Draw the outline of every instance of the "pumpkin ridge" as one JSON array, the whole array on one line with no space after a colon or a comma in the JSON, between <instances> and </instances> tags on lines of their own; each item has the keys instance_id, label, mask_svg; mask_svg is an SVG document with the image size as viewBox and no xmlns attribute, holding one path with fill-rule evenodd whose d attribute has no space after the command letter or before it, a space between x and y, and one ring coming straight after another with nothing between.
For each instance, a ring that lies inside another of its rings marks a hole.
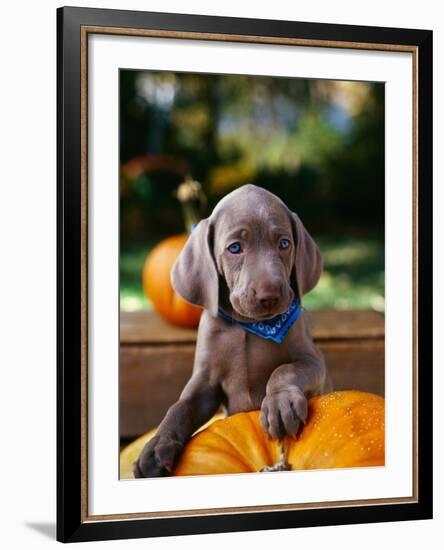
<instances>
[{"instance_id":1,"label":"pumpkin ridge","mask_svg":"<svg viewBox=\"0 0 444 550\"><path fill-rule=\"evenodd\" d=\"M231 448L233 452L229 454L235 458L240 462L247 468L250 468L250 465L246 463L242 455L239 450L232 442L229 438L220 432L217 428L217 424L222 421L216 421L209 427L211 432L222 440L227 443L229 448ZM229 416L225 418L230 418ZM205 432L201 432L202 434Z\"/></svg>"},{"instance_id":2,"label":"pumpkin ridge","mask_svg":"<svg viewBox=\"0 0 444 550\"><path fill-rule=\"evenodd\" d=\"M323 428L323 438L318 440L317 445L310 444L309 449L305 450L306 439L311 437L309 436L315 432L313 424L313 416L319 415L322 420L322 414L318 407L319 397L317 397L310 403L308 419L306 423L303 427L297 438L296 443L297 444L293 452L295 453L298 462L304 462L311 461L312 457L316 457L325 446L329 442L330 438L326 438L327 430ZM333 427L329 427L329 431L333 429ZM299 468L298 469L306 469L305 467Z\"/></svg>"},{"instance_id":3,"label":"pumpkin ridge","mask_svg":"<svg viewBox=\"0 0 444 550\"><path fill-rule=\"evenodd\" d=\"M265 466L272 466L274 461L272 456L270 452L270 447L267 440L266 441L267 436L261 426L258 413L254 414L253 412L249 412L248 415L249 422L252 430L261 443L261 447L264 449L267 460L267 464L262 465Z\"/></svg>"},{"instance_id":4,"label":"pumpkin ridge","mask_svg":"<svg viewBox=\"0 0 444 550\"><path fill-rule=\"evenodd\" d=\"M214 454L214 446L203 443L197 442L196 446L199 450L200 451L206 451L204 450L212 451ZM244 466L248 467L248 465L243 462L239 457L239 456L234 453L230 452L225 449L224 448L223 453L223 454L229 456L242 463ZM216 452L220 453L220 452L217 448Z\"/></svg>"},{"instance_id":5,"label":"pumpkin ridge","mask_svg":"<svg viewBox=\"0 0 444 550\"><path fill-rule=\"evenodd\" d=\"M229 452L225 449L222 451L216 451L214 446L203 443L196 442L192 452L199 456L207 451L213 456L213 457L219 455L223 458L228 457L245 469L250 470L249 466L242 461L237 455ZM173 475L218 475L224 472L196 472L195 470L196 466L194 466L191 472L187 473L183 473L183 470L187 471L187 462L189 459L186 448L185 451L175 468Z\"/></svg>"},{"instance_id":6,"label":"pumpkin ridge","mask_svg":"<svg viewBox=\"0 0 444 550\"><path fill-rule=\"evenodd\" d=\"M250 456L247 450L253 447L246 447L244 437L241 437L239 443L235 437L235 441L229 440L230 434L223 434L223 438L227 441L234 450L240 456L242 461L250 471L255 472L259 471L264 464L262 464L264 458L260 457L260 466L258 466L258 459L257 454L266 455L263 451L266 446L260 443L264 441L262 437L259 441L254 441L255 438L252 438L258 452L254 452ZM232 431L243 436L244 432L248 433L252 424L252 417L258 411L245 412L237 413L229 417ZM219 426L223 431L224 429L223 423ZM220 428L215 423L214 425L216 429ZM254 433L257 437L257 432L255 429ZM219 430L217 434L222 435Z\"/></svg>"}]
</instances>

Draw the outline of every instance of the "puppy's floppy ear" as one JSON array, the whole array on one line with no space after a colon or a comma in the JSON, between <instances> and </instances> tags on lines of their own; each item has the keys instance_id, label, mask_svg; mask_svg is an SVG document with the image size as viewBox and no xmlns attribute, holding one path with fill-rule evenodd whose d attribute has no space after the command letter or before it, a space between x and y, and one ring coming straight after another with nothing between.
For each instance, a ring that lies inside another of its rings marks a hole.
<instances>
[{"instance_id":1,"label":"puppy's floppy ear","mask_svg":"<svg viewBox=\"0 0 444 550\"><path fill-rule=\"evenodd\" d=\"M323 261L318 247L303 225L300 219L295 213L291 212L291 216L296 249L295 252L295 264L294 264L297 286L297 290L299 299L315 287L319 280L323 269Z\"/></svg>"},{"instance_id":2,"label":"puppy's floppy ear","mask_svg":"<svg viewBox=\"0 0 444 550\"><path fill-rule=\"evenodd\" d=\"M218 275L213 257L211 239L212 241L212 226L208 218L199 222L189 237L182 251L176 260L171 273L171 280L174 288L186 301L209 310L213 315L217 315L218 309L219 294Z\"/></svg>"}]
</instances>

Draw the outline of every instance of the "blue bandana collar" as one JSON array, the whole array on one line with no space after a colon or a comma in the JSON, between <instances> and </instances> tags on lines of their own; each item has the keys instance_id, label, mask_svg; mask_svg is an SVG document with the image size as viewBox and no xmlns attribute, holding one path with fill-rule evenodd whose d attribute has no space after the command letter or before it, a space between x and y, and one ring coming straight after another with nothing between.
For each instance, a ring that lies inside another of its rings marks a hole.
<instances>
[{"instance_id":1,"label":"blue bandana collar","mask_svg":"<svg viewBox=\"0 0 444 550\"><path fill-rule=\"evenodd\" d=\"M297 299L294 300L286 312L276 316L274 318L262 321L246 322L237 321L219 309L218 313L220 317L231 324L238 325L244 329L262 338L271 340L278 344L282 343L288 331L301 315L302 307Z\"/></svg>"}]
</instances>

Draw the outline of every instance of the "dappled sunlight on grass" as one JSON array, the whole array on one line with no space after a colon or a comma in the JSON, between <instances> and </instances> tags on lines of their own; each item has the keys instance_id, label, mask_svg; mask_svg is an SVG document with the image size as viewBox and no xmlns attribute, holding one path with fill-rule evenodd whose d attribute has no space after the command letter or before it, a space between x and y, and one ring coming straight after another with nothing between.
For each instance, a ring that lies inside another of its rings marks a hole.
<instances>
[{"instance_id":1,"label":"dappled sunlight on grass","mask_svg":"<svg viewBox=\"0 0 444 550\"><path fill-rule=\"evenodd\" d=\"M304 298L304 305L309 308L326 308L353 309L370 308L380 311L384 311L384 245L382 239L347 238L349 237L336 238L323 236L316 239L324 259L324 272L318 285L311 293Z\"/></svg>"},{"instance_id":2,"label":"dappled sunlight on grass","mask_svg":"<svg viewBox=\"0 0 444 550\"><path fill-rule=\"evenodd\" d=\"M120 309L124 311L138 311L146 309L151 309L151 303L147 299L143 293L142 289L124 289L120 294Z\"/></svg>"},{"instance_id":3,"label":"dappled sunlight on grass","mask_svg":"<svg viewBox=\"0 0 444 550\"><path fill-rule=\"evenodd\" d=\"M353 281L345 276L341 276L333 277L330 272L324 272L318 285L311 293L304 298L303 305L309 309L329 308L342 309L366 309L370 308L380 311L384 311L384 300L383 291L372 286Z\"/></svg>"},{"instance_id":4,"label":"dappled sunlight on grass","mask_svg":"<svg viewBox=\"0 0 444 550\"><path fill-rule=\"evenodd\" d=\"M121 247L120 256L120 308L124 311L137 311L147 309L151 309L151 305L144 293L142 286L142 272L145 259L149 251L152 247L151 245L137 244L132 244L129 246Z\"/></svg>"}]
</instances>

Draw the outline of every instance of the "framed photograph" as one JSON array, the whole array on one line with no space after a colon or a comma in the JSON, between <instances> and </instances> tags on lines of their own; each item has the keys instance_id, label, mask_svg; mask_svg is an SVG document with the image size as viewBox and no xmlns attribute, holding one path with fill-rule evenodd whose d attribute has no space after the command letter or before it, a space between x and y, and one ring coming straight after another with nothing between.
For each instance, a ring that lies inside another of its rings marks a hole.
<instances>
[{"instance_id":1,"label":"framed photograph","mask_svg":"<svg viewBox=\"0 0 444 550\"><path fill-rule=\"evenodd\" d=\"M432 518L432 31L79 8L58 9L58 472L57 539L66 542Z\"/></svg>"}]
</instances>

